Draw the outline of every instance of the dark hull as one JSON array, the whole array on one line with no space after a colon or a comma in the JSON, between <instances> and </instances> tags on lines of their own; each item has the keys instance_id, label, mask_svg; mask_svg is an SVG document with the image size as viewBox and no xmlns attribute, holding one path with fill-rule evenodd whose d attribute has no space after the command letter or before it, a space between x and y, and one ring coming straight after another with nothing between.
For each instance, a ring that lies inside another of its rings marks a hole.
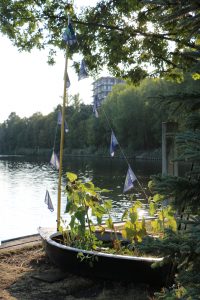
<instances>
[{"instance_id":1,"label":"dark hull","mask_svg":"<svg viewBox=\"0 0 200 300\"><path fill-rule=\"evenodd\" d=\"M167 285L167 279L170 272L170 266L166 265L155 268L151 267L152 263L163 260L154 258L125 256L92 251L87 251L74 248L63 245L56 242L52 239L57 234L49 235L39 230L47 255L53 263L63 270L86 276L104 278L102 279L129 280L135 282L141 282L150 284L156 286L162 286ZM86 258L82 261L77 256L78 252L82 252Z\"/></svg>"}]
</instances>

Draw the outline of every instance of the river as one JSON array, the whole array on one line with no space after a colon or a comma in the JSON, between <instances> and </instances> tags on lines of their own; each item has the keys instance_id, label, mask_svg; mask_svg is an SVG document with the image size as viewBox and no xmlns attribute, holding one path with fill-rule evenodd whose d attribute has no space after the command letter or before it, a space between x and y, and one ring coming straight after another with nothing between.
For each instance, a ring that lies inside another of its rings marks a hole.
<instances>
[{"instance_id":1,"label":"river","mask_svg":"<svg viewBox=\"0 0 200 300\"><path fill-rule=\"evenodd\" d=\"M0 202L1 206L0 211L0 241L22 236L37 233L38 226L54 226L56 223L56 209L57 195L58 171L54 170L50 164L48 158L29 158L21 156L0 156ZM109 189L111 192L106 196L113 202L113 210L112 215L115 221L119 220L125 208L131 205L130 199L122 193L127 170L127 164L123 159L76 157L68 157L64 159L63 168L64 172L74 172L80 176L90 178L98 187ZM151 174L156 174L161 172L161 161L143 161L133 160L129 162L134 172L144 189L146 189L149 178ZM62 202L61 211L63 218L68 218L64 213L67 199L64 191L65 183L65 175L63 175L62 182ZM55 210L51 213L44 202L46 190L49 191ZM144 204L144 210L141 210L141 214L146 214L145 205L146 202L140 187L136 185L135 193L138 199L142 200Z\"/></svg>"}]
</instances>

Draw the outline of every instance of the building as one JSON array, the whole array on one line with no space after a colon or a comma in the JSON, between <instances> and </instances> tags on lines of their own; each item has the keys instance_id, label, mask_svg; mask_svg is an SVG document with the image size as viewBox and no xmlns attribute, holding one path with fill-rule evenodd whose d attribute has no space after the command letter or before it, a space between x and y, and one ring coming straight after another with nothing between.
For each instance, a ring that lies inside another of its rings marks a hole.
<instances>
[{"instance_id":1,"label":"building","mask_svg":"<svg viewBox=\"0 0 200 300\"><path fill-rule=\"evenodd\" d=\"M120 83L124 83L124 81L123 80L112 77L100 77L100 78L93 82L93 99L98 98L99 103L101 103L111 91L114 84L115 85Z\"/></svg>"}]
</instances>

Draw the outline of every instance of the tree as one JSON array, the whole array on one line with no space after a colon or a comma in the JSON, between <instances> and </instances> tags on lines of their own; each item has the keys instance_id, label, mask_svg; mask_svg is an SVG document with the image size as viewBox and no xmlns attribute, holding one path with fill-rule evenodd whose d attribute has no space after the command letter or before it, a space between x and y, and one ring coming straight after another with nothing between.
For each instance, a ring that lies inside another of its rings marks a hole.
<instances>
[{"instance_id":1,"label":"tree","mask_svg":"<svg viewBox=\"0 0 200 300\"><path fill-rule=\"evenodd\" d=\"M184 161L191 164L190 170L183 177L167 176L154 176L151 188L155 193L162 195L163 199L170 199L170 203L177 211L178 232L174 233L168 232L168 235L162 243L159 242L153 245L153 248L157 247L157 248L164 252L164 254L172 258L177 268L177 276L176 276L174 288L170 290L166 290L158 296L158 299L199 299L196 296L200 294L200 254L200 238L199 240L200 232L200 196L200 163L200 132L199 127L200 121L199 106L200 102L195 99L195 106L191 104L192 96L183 104L190 103L190 110L188 105L187 107L188 117L190 125L188 129L177 134L176 138L176 142L178 149L178 156L176 159L180 161ZM181 96L177 102L181 113L184 109L184 105L180 107ZM196 114L196 118L193 118L194 110ZM168 106L170 100L168 98ZM195 120L194 124L191 120Z\"/></svg>"},{"instance_id":2,"label":"tree","mask_svg":"<svg viewBox=\"0 0 200 300\"><path fill-rule=\"evenodd\" d=\"M81 100L80 95L81 94L76 94L72 96L71 94L69 97L69 102L71 106L73 106L76 111L80 111Z\"/></svg>"},{"instance_id":3,"label":"tree","mask_svg":"<svg viewBox=\"0 0 200 300\"><path fill-rule=\"evenodd\" d=\"M113 93L110 94L107 102L110 113L111 119L120 135L120 139L122 140L123 144L134 150L151 150L160 147L161 135L160 125L168 116L167 112L165 112L159 109L159 114L157 113L155 97L161 93L160 84L160 80L144 80L138 88L132 85L128 86L119 92L117 89L113 89ZM167 86L167 82L163 82L163 86Z\"/></svg>"},{"instance_id":4,"label":"tree","mask_svg":"<svg viewBox=\"0 0 200 300\"><path fill-rule=\"evenodd\" d=\"M6 134L4 134L4 147L7 153L10 153L12 150L13 152L19 147L23 147L24 143L22 133L24 129L24 119L20 119L20 117L15 114L17 113L13 112L9 115L9 116L7 120L4 124L5 125L4 128L6 130Z\"/></svg>"},{"instance_id":5,"label":"tree","mask_svg":"<svg viewBox=\"0 0 200 300\"><path fill-rule=\"evenodd\" d=\"M49 62L53 64L53 57L57 48L64 49L65 46L62 40L62 32L65 28L67 23L67 18L66 13L70 12L77 34L79 44L71 49L69 54L72 58L73 53L78 52L82 53L90 70L95 72L102 68L103 65L107 65L108 69L117 77L131 78L135 83L149 75L156 76L160 75L163 76L168 75L173 78L181 77L179 70L193 69L197 76L199 73L195 70L199 65L199 56L200 50L199 39L200 5L198 0L172 0L168 1L158 0L146 0L140 1L134 0L101 0L95 7L87 9L78 15L71 4L66 5L66 1L62 0L49 1L43 0L16 1L4 0L0 4L0 28L1 32L7 35L19 49L29 51L35 47L39 49L49 47ZM74 67L78 68L76 62Z\"/></svg>"}]
</instances>

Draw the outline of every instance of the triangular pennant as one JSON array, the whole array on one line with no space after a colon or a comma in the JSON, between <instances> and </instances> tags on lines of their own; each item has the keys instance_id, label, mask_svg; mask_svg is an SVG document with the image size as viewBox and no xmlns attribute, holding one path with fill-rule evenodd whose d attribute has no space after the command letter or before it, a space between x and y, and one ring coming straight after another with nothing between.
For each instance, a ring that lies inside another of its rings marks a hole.
<instances>
[{"instance_id":1,"label":"triangular pennant","mask_svg":"<svg viewBox=\"0 0 200 300\"><path fill-rule=\"evenodd\" d=\"M55 167L58 171L60 166L59 160L55 152L53 151L50 162L53 167Z\"/></svg>"},{"instance_id":2,"label":"triangular pennant","mask_svg":"<svg viewBox=\"0 0 200 300\"><path fill-rule=\"evenodd\" d=\"M137 179L135 175L130 166L129 165L128 169L124 185L124 188L123 193L124 193L130 190L134 187L134 181L138 180Z\"/></svg>"},{"instance_id":3,"label":"triangular pennant","mask_svg":"<svg viewBox=\"0 0 200 300\"><path fill-rule=\"evenodd\" d=\"M57 124L60 125L62 124L62 114L60 110L58 112L58 117ZM69 132L69 129L66 121L64 121L64 130L66 133Z\"/></svg>"},{"instance_id":4,"label":"triangular pennant","mask_svg":"<svg viewBox=\"0 0 200 300\"><path fill-rule=\"evenodd\" d=\"M110 150L110 154L113 158L115 150L117 145L119 144L116 138L116 136L115 136L113 131L112 130L111 137Z\"/></svg>"},{"instance_id":5,"label":"triangular pennant","mask_svg":"<svg viewBox=\"0 0 200 300\"><path fill-rule=\"evenodd\" d=\"M100 117L99 116L96 105L94 102L93 108L93 112L96 118Z\"/></svg>"},{"instance_id":6,"label":"triangular pennant","mask_svg":"<svg viewBox=\"0 0 200 300\"><path fill-rule=\"evenodd\" d=\"M96 118L98 118L99 117L98 110L97 110L99 106L100 108L100 104L98 96L96 95L94 99L93 106L93 113L94 113Z\"/></svg>"},{"instance_id":7,"label":"triangular pennant","mask_svg":"<svg viewBox=\"0 0 200 300\"><path fill-rule=\"evenodd\" d=\"M88 73L86 69L86 65L84 60L82 60L80 66L79 75L78 76L78 80L81 80L85 78L88 78Z\"/></svg>"},{"instance_id":8,"label":"triangular pennant","mask_svg":"<svg viewBox=\"0 0 200 300\"><path fill-rule=\"evenodd\" d=\"M46 190L45 201L44 201L47 205L49 210L52 212L54 211L54 208L49 194L48 190Z\"/></svg>"},{"instance_id":9,"label":"triangular pennant","mask_svg":"<svg viewBox=\"0 0 200 300\"><path fill-rule=\"evenodd\" d=\"M65 133L69 132L69 130L66 120L64 123L64 127Z\"/></svg>"},{"instance_id":10,"label":"triangular pennant","mask_svg":"<svg viewBox=\"0 0 200 300\"><path fill-rule=\"evenodd\" d=\"M76 43L77 41L75 33L72 25L70 19L69 20L68 25L63 34L63 39L67 45L68 44L70 46Z\"/></svg>"},{"instance_id":11,"label":"triangular pennant","mask_svg":"<svg viewBox=\"0 0 200 300\"><path fill-rule=\"evenodd\" d=\"M70 81L68 74L67 72L66 79L66 88L69 88L71 84Z\"/></svg>"}]
</instances>

